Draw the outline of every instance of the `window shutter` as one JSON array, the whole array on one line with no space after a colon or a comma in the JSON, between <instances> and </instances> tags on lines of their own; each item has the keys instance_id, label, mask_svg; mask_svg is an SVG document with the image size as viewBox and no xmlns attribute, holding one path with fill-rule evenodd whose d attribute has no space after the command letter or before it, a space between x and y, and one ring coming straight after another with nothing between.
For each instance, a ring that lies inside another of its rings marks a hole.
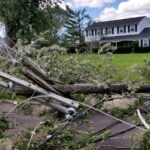
<instances>
[{"instance_id":1,"label":"window shutter","mask_svg":"<svg viewBox=\"0 0 150 150\"><path fill-rule=\"evenodd\" d=\"M124 26L124 33L126 33L126 26Z\"/></svg>"},{"instance_id":2,"label":"window shutter","mask_svg":"<svg viewBox=\"0 0 150 150\"><path fill-rule=\"evenodd\" d=\"M135 24L135 32L137 32L137 24Z\"/></svg>"},{"instance_id":3,"label":"window shutter","mask_svg":"<svg viewBox=\"0 0 150 150\"><path fill-rule=\"evenodd\" d=\"M117 32L119 35L119 27L117 27Z\"/></svg>"},{"instance_id":4,"label":"window shutter","mask_svg":"<svg viewBox=\"0 0 150 150\"><path fill-rule=\"evenodd\" d=\"M130 25L128 25L128 34L130 31Z\"/></svg>"},{"instance_id":5,"label":"window shutter","mask_svg":"<svg viewBox=\"0 0 150 150\"><path fill-rule=\"evenodd\" d=\"M114 34L114 28L112 26L112 34Z\"/></svg>"},{"instance_id":6,"label":"window shutter","mask_svg":"<svg viewBox=\"0 0 150 150\"><path fill-rule=\"evenodd\" d=\"M143 40L141 40L141 47L143 47Z\"/></svg>"},{"instance_id":7,"label":"window shutter","mask_svg":"<svg viewBox=\"0 0 150 150\"><path fill-rule=\"evenodd\" d=\"M108 29L106 27L106 36L107 34Z\"/></svg>"},{"instance_id":8,"label":"window shutter","mask_svg":"<svg viewBox=\"0 0 150 150\"><path fill-rule=\"evenodd\" d=\"M94 30L92 28L92 37L94 34Z\"/></svg>"}]
</instances>

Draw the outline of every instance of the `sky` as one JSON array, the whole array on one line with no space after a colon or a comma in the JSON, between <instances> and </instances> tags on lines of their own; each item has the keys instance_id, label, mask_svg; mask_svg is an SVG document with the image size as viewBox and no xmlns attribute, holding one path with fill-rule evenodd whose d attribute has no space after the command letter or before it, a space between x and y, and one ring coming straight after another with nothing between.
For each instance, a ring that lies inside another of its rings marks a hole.
<instances>
[{"instance_id":1,"label":"sky","mask_svg":"<svg viewBox=\"0 0 150 150\"><path fill-rule=\"evenodd\" d=\"M72 8L76 10L83 8L85 8L87 9L87 13L91 16L93 20L98 20L102 21L118 19L133 17L140 16L146 16L150 17L150 0L65 0L62 5L62 7L65 7L66 4L70 6Z\"/></svg>"}]
</instances>

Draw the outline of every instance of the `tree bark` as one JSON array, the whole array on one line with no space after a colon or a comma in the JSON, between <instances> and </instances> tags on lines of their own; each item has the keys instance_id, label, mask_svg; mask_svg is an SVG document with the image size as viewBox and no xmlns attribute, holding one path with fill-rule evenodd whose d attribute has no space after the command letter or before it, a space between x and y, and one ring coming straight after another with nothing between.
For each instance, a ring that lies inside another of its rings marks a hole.
<instances>
[{"instance_id":1,"label":"tree bark","mask_svg":"<svg viewBox=\"0 0 150 150\"><path fill-rule=\"evenodd\" d=\"M31 70L36 74L38 74L38 76L42 78L42 79L46 81L50 84L56 84L54 83L61 84L60 82L51 80L52 79L49 79L47 74L44 70L40 68L40 66L36 64L30 59L26 57L23 59L23 65Z\"/></svg>"},{"instance_id":2,"label":"tree bark","mask_svg":"<svg viewBox=\"0 0 150 150\"><path fill-rule=\"evenodd\" d=\"M98 94L109 94L113 93L122 94L124 92L132 92L132 88L131 90L129 90L127 85L123 84L114 84L110 85L107 87L103 86L99 86L91 84L77 84L73 85L51 85L51 87L58 89L63 90L64 93L69 94L95 94L93 93ZM137 93L150 93L150 85L143 85L136 89L135 91ZM31 93L30 90L26 89L25 89L22 87L18 87L14 90L17 91L15 92L19 94L19 90L22 94L24 92L22 91L27 91Z\"/></svg>"}]
</instances>

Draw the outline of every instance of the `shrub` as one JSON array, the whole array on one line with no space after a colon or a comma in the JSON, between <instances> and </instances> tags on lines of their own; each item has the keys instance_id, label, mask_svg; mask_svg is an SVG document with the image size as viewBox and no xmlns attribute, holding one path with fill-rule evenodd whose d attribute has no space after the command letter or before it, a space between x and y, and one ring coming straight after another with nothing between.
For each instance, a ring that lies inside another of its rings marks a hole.
<instances>
[{"instance_id":1,"label":"shrub","mask_svg":"<svg viewBox=\"0 0 150 150\"><path fill-rule=\"evenodd\" d=\"M133 53L133 52L136 53L149 53L150 51L150 47L135 47L129 46L127 47L117 47L117 49L113 52L116 54L120 54Z\"/></svg>"},{"instance_id":2,"label":"shrub","mask_svg":"<svg viewBox=\"0 0 150 150\"><path fill-rule=\"evenodd\" d=\"M130 116L134 114L135 110L135 108L130 106L128 109L126 109L114 108L111 112L111 114L117 118L121 119L122 118L126 115Z\"/></svg>"},{"instance_id":3,"label":"shrub","mask_svg":"<svg viewBox=\"0 0 150 150\"><path fill-rule=\"evenodd\" d=\"M116 47L112 46L111 43L107 43L103 45L98 51L98 53L102 53L113 52L116 50Z\"/></svg>"},{"instance_id":4,"label":"shrub","mask_svg":"<svg viewBox=\"0 0 150 150\"><path fill-rule=\"evenodd\" d=\"M72 46L73 47L68 47L67 49L67 53L70 54L75 54L76 52L76 48Z\"/></svg>"},{"instance_id":5,"label":"shrub","mask_svg":"<svg viewBox=\"0 0 150 150\"><path fill-rule=\"evenodd\" d=\"M141 148L140 146L141 150L150 150L150 130L145 133L141 142Z\"/></svg>"},{"instance_id":6,"label":"shrub","mask_svg":"<svg viewBox=\"0 0 150 150\"><path fill-rule=\"evenodd\" d=\"M148 78L146 79L150 79L150 61L145 61L143 66L141 68L140 66L141 74L142 76Z\"/></svg>"},{"instance_id":7,"label":"shrub","mask_svg":"<svg viewBox=\"0 0 150 150\"><path fill-rule=\"evenodd\" d=\"M98 48L93 48L91 49L92 53L98 53L99 48L98 50Z\"/></svg>"}]
</instances>

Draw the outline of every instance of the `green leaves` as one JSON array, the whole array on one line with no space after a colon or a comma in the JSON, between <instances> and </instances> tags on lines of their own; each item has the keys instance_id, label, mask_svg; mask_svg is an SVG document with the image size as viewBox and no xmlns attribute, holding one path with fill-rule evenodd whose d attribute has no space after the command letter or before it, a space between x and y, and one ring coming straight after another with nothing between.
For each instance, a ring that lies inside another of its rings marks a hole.
<instances>
[{"instance_id":1,"label":"green leaves","mask_svg":"<svg viewBox=\"0 0 150 150\"><path fill-rule=\"evenodd\" d=\"M90 16L86 14L86 10L84 9L76 11L71 10L68 6L67 9L67 15L68 17L66 22L64 26L66 29L66 33L64 35L64 40L66 43L68 47L68 45L71 46L76 46L78 42L79 43L81 44L84 43L84 34L83 34L84 32L85 22L89 20Z\"/></svg>"},{"instance_id":2,"label":"green leaves","mask_svg":"<svg viewBox=\"0 0 150 150\"><path fill-rule=\"evenodd\" d=\"M40 32L43 32L50 29L51 30L53 29L50 25L57 26L57 28L60 28L60 24L59 27L56 20L58 19L58 18L54 21L55 15L53 14L59 14L59 12L60 12L62 16L62 12L58 8L58 6L54 7L50 7L57 4L58 0L53 1L43 0L7 0L3 1L0 1L0 18L2 18L2 21L5 23L8 36L15 42L17 41L17 38L23 39L23 41L29 42L36 37L42 33ZM40 8L42 4L47 7L43 9ZM58 22L60 23L59 19ZM56 24L54 25L53 23L54 23Z\"/></svg>"}]
</instances>

